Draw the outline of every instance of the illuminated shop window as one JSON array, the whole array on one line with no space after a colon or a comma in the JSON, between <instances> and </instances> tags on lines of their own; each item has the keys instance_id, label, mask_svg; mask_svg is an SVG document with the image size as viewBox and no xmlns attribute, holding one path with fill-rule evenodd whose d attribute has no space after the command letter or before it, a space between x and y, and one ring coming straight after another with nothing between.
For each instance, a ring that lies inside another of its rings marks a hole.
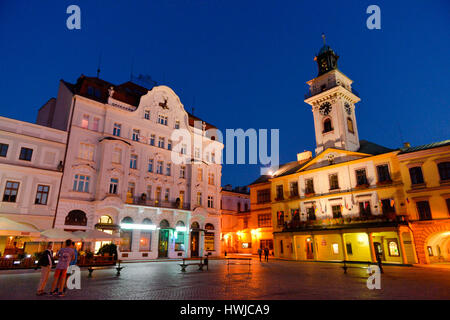
<instances>
[{"instance_id":1,"label":"illuminated shop window","mask_svg":"<svg viewBox=\"0 0 450 320\"><path fill-rule=\"evenodd\" d=\"M397 241L391 240L392 241L388 241L388 245L389 253L390 256L400 256L399 249L398 250L398 245Z\"/></svg>"},{"instance_id":2,"label":"illuminated shop window","mask_svg":"<svg viewBox=\"0 0 450 320\"><path fill-rule=\"evenodd\" d=\"M339 247L337 243L333 243L332 246L334 255L335 254L339 254Z\"/></svg>"}]
</instances>

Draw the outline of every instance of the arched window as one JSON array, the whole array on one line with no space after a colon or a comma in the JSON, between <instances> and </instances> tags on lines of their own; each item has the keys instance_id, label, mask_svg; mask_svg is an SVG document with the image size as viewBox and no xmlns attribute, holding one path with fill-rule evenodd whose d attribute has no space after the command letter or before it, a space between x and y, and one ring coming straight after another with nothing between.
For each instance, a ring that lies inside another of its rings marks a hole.
<instances>
[{"instance_id":1,"label":"arched window","mask_svg":"<svg viewBox=\"0 0 450 320\"><path fill-rule=\"evenodd\" d=\"M170 226L169 222L165 219L163 219L160 223L160 228L162 229L166 229L170 228Z\"/></svg>"},{"instance_id":2,"label":"arched window","mask_svg":"<svg viewBox=\"0 0 450 320\"><path fill-rule=\"evenodd\" d=\"M99 218L98 223L105 224L113 224L113 219L109 216L107 215L103 215Z\"/></svg>"},{"instance_id":3,"label":"arched window","mask_svg":"<svg viewBox=\"0 0 450 320\"><path fill-rule=\"evenodd\" d=\"M152 231L148 230L142 230L140 234L140 251L151 251L151 245ZM149 225L153 224L152 223L152 221L150 219L146 218L142 221L142 224Z\"/></svg>"},{"instance_id":4,"label":"arched window","mask_svg":"<svg viewBox=\"0 0 450 320\"><path fill-rule=\"evenodd\" d=\"M214 225L210 223L207 223L205 226L205 231L204 238L205 250L208 251L214 251L215 249L215 240Z\"/></svg>"},{"instance_id":5,"label":"arched window","mask_svg":"<svg viewBox=\"0 0 450 320\"><path fill-rule=\"evenodd\" d=\"M389 254L391 256L400 256L399 250L398 247L397 241L390 241L388 242Z\"/></svg>"},{"instance_id":6,"label":"arched window","mask_svg":"<svg viewBox=\"0 0 450 320\"><path fill-rule=\"evenodd\" d=\"M350 133L354 133L353 121L352 120L349 116L347 119L347 124L348 130Z\"/></svg>"},{"instance_id":7,"label":"arched window","mask_svg":"<svg viewBox=\"0 0 450 320\"><path fill-rule=\"evenodd\" d=\"M442 181L445 181L450 180L450 162L442 162L438 164L438 168L441 182Z\"/></svg>"},{"instance_id":8,"label":"arched window","mask_svg":"<svg viewBox=\"0 0 450 320\"><path fill-rule=\"evenodd\" d=\"M193 222L191 226L192 229L199 229L200 227L198 222Z\"/></svg>"},{"instance_id":9,"label":"arched window","mask_svg":"<svg viewBox=\"0 0 450 320\"><path fill-rule=\"evenodd\" d=\"M328 132L333 131L331 119L329 118L328 118L324 120L323 125L323 133L324 133Z\"/></svg>"},{"instance_id":10,"label":"arched window","mask_svg":"<svg viewBox=\"0 0 450 320\"><path fill-rule=\"evenodd\" d=\"M69 212L65 219L65 225L83 226L87 226L87 219L86 215L83 211L79 210L73 210Z\"/></svg>"},{"instance_id":11,"label":"arched window","mask_svg":"<svg viewBox=\"0 0 450 320\"><path fill-rule=\"evenodd\" d=\"M132 247L133 230L121 229L120 235L121 239L120 246L120 251L123 252L130 252ZM122 219L121 223L130 223L130 224L134 223L133 219L130 217L126 217Z\"/></svg>"}]
</instances>

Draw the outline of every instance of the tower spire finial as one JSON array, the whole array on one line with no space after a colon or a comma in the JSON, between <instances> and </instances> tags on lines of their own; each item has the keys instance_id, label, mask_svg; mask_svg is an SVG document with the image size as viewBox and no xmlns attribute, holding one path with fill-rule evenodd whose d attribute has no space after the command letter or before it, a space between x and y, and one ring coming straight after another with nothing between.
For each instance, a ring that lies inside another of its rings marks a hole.
<instances>
[{"instance_id":1,"label":"tower spire finial","mask_svg":"<svg viewBox=\"0 0 450 320\"><path fill-rule=\"evenodd\" d=\"M324 46L326 44L326 40L324 39L326 39L325 34L326 33L322 33L322 35Z\"/></svg>"}]
</instances>

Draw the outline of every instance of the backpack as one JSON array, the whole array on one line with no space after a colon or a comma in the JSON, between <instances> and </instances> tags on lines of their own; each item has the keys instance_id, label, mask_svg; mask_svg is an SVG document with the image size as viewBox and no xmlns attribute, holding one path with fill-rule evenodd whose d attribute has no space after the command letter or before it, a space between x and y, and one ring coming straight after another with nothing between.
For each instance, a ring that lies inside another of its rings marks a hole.
<instances>
[{"instance_id":1,"label":"backpack","mask_svg":"<svg viewBox=\"0 0 450 320\"><path fill-rule=\"evenodd\" d=\"M48 266L49 264L49 253L47 249L46 252L45 250L39 259L38 262L38 266Z\"/></svg>"}]
</instances>

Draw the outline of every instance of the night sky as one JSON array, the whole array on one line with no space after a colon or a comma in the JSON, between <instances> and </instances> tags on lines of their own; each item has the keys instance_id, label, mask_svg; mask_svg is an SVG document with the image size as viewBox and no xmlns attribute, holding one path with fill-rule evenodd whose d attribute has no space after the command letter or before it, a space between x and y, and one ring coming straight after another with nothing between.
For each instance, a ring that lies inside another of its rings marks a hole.
<instances>
[{"instance_id":1,"label":"night sky","mask_svg":"<svg viewBox=\"0 0 450 320\"><path fill-rule=\"evenodd\" d=\"M101 78L116 84L130 80L130 73L149 75L160 84L169 85L179 96L187 111L191 111L195 101L195 115L223 130L227 128L280 128L280 162L294 161L298 152L316 148L311 108L302 101L307 88L305 82L317 76L317 67L313 59L323 44L321 34L325 33L327 42L339 56L338 68L354 81L353 87L359 92L362 101L355 106L360 138L393 148L400 147L403 141L409 141L412 146L450 139L449 118L450 1L444 1L241 1L195 0L187 1L126 1L122 0L100 1L45 1L1 0L0 5L0 76L1 116L34 122L39 108L51 97L56 96L60 78L73 83L82 74L95 77L100 54L101 58ZM245 185L259 177L260 165L224 165L222 173L222 184ZM366 7L375 3L381 7L381 30L369 30L366 26ZM81 30L67 30L66 25L66 9L71 3L81 7Z\"/></svg>"}]
</instances>

